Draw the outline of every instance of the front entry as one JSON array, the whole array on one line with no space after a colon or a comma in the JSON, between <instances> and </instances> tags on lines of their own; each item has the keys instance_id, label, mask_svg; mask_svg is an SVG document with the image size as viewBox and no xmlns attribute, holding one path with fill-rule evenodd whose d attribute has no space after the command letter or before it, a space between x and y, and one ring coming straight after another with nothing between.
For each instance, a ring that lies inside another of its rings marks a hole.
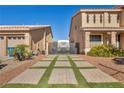
<instances>
[{"instance_id":1,"label":"front entry","mask_svg":"<svg viewBox=\"0 0 124 93\"><path fill-rule=\"evenodd\" d=\"M14 48L15 47L9 47L7 48L8 52L8 56L13 56Z\"/></svg>"}]
</instances>

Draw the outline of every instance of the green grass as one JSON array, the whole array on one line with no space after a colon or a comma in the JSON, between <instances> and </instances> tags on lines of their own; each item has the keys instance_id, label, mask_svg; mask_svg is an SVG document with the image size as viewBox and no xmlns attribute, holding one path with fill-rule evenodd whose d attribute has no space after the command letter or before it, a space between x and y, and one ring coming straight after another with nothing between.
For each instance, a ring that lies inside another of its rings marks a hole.
<instances>
[{"instance_id":1,"label":"green grass","mask_svg":"<svg viewBox=\"0 0 124 93\"><path fill-rule=\"evenodd\" d=\"M93 88L124 88L124 84L118 83L89 83L90 87Z\"/></svg>"},{"instance_id":2,"label":"green grass","mask_svg":"<svg viewBox=\"0 0 124 93\"><path fill-rule=\"evenodd\" d=\"M89 86L85 79L81 74L79 70L76 65L71 58L71 57L68 56L69 61L72 66L74 72L77 80L78 84L79 85L75 86L81 88L79 87L83 88L82 87L86 88L90 87Z\"/></svg>"}]
</instances>

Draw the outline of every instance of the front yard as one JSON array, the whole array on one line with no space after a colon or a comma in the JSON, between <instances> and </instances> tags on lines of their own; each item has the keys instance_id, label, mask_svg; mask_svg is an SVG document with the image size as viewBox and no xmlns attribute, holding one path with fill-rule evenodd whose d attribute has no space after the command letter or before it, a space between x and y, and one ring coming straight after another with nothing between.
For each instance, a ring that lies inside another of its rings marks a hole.
<instances>
[{"instance_id":1,"label":"front yard","mask_svg":"<svg viewBox=\"0 0 124 93\"><path fill-rule=\"evenodd\" d=\"M3 86L1 87L8 88L123 88L124 86L121 82L118 82L119 78L114 79L112 75L112 77L109 75L101 71L105 71L103 69L99 67L98 63L96 62L97 61L103 61L107 59L102 60L100 59L93 59L97 60L95 61L90 57L86 56L82 56L82 54L79 58L79 55L75 55L75 56L71 55L65 56L67 55L59 55L54 56L54 58L49 56L42 60L40 60L37 62L35 63L41 63L38 65L36 65L36 64L27 68L29 70L36 70L34 69L40 70L45 69L45 70L44 74L39 78L41 79L37 79L38 81L38 83L33 84L29 79L32 79L33 77L33 76L28 79L26 78L24 74L25 72L19 75L18 76L18 77L12 79L7 83ZM93 77L90 73L90 72L86 72L85 71L86 75L81 72L86 70L87 71L91 71L92 75L93 73ZM101 72L96 76L96 72L92 72L94 70ZM103 79L100 78L99 75L102 75ZM27 80L27 84L26 85L24 79ZM33 72L31 72L35 75L37 73ZM90 75L90 78L87 76L88 74ZM106 75L104 75L100 73L104 73ZM21 80L22 82L18 81ZM41 64L42 62L44 64ZM31 73L26 73L29 74ZM49 63L50 61L50 65ZM99 69L97 69L98 67ZM99 70L100 68L101 70ZM89 78L89 80L87 79ZM30 81L30 83L28 82ZM79 64L81 65L78 65Z\"/></svg>"}]
</instances>

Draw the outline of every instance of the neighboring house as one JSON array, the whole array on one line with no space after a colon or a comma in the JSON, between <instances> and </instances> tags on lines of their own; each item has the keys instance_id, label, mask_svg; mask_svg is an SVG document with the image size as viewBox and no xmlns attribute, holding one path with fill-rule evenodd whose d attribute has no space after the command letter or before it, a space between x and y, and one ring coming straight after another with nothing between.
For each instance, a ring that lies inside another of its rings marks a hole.
<instances>
[{"instance_id":1,"label":"neighboring house","mask_svg":"<svg viewBox=\"0 0 124 93\"><path fill-rule=\"evenodd\" d=\"M52 36L51 26L47 25L1 25L0 28L0 56L11 56L13 55L13 51L16 46L20 44L24 44L29 45L30 49L33 51L38 51L38 50L42 51L46 51L48 54L48 43L52 41L53 35Z\"/></svg>"},{"instance_id":2,"label":"neighboring house","mask_svg":"<svg viewBox=\"0 0 124 93\"><path fill-rule=\"evenodd\" d=\"M49 43L49 54L57 54L58 53L60 54L63 53L61 54L65 53L69 53L70 49L69 40L56 40L58 41L53 41Z\"/></svg>"},{"instance_id":3,"label":"neighboring house","mask_svg":"<svg viewBox=\"0 0 124 93\"><path fill-rule=\"evenodd\" d=\"M73 16L71 20L70 33L69 32L70 43L74 43L78 53L84 53L86 54L91 48L91 47L102 44L109 44L113 45L118 48L123 49L124 49L124 6L118 6L117 8L107 9L82 9Z\"/></svg>"}]
</instances>

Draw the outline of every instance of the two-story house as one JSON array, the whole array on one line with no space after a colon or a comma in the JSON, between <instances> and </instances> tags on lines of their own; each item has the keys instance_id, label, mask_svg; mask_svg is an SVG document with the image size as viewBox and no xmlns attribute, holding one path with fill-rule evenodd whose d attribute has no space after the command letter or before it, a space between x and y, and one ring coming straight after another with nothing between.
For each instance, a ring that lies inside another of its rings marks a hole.
<instances>
[{"instance_id":1,"label":"two-story house","mask_svg":"<svg viewBox=\"0 0 124 93\"><path fill-rule=\"evenodd\" d=\"M109 44L113 45L118 48L123 49L124 49L124 6L118 6L117 8L107 9L81 9L72 17L71 22L70 31L69 35L70 43L75 43L75 47L77 48L77 52L79 53L83 53L85 54L94 46L102 44Z\"/></svg>"}]
</instances>

